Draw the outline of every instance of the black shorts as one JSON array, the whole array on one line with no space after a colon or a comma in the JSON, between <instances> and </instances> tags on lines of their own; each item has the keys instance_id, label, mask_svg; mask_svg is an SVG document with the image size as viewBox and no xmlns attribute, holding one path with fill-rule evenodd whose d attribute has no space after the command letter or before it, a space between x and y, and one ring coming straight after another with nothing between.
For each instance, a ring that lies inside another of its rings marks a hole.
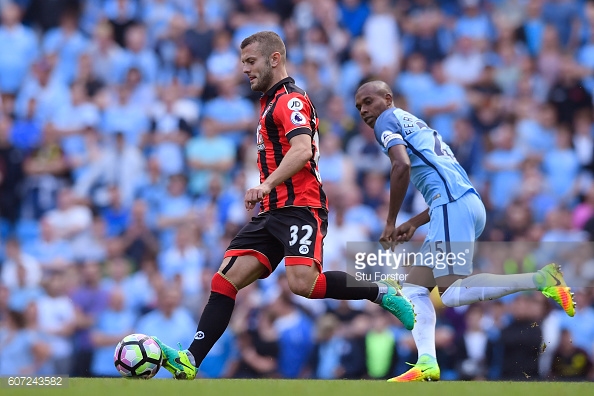
<instances>
[{"instance_id":1,"label":"black shorts","mask_svg":"<svg viewBox=\"0 0 594 396\"><path fill-rule=\"evenodd\" d=\"M311 265L315 263L322 271L322 260L323 240L327 233L328 215L324 209L303 207L286 207L265 212L260 214L243 227L231 242L226 252L225 257L241 256L248 255L256 257L269 271L263 277L268 277L285 257L285 265Z\"/></svg>"}]
</instances>

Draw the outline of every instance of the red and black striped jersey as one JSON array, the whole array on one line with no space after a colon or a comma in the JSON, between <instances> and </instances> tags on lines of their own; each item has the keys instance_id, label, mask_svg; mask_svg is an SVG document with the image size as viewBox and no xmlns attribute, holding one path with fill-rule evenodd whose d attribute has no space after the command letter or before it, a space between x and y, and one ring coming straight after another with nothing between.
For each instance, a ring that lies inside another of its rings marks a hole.
<instances>
[{"instance_id":1,"label":"red and black striped jersey","mask_svg":"<svg viewBox=\"0 0 594 396\"><path fill-rule=\"evenodd\" d=\"M272 172L276 170L290 148L290 139L300 134L309 134L312 138L312 157L304 167L294 175L273 189L260 205L260 211L263 212L288 206L297 206L327 209L327 199L322 187L322 183L318 170L319 147L318 119L315 108L304 91L295 85L293 78L287 77L276 84L261 97L261 114L257 129L258 166L260 171L260 183L264 182Z\"/></svg>"}]
</instances>

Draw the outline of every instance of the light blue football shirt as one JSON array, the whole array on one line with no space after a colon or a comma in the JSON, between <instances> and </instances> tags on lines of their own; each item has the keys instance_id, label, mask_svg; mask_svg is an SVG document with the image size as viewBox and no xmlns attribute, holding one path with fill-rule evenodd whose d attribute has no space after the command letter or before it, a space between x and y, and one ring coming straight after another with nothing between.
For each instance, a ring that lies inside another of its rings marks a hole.
<instances>
[{"instance_id":1,"label":"light blue football shirt","mask_svg":"<svg viewBox=\"0 0 594 396\"><path fill-rule=\"evenodd\" d=\"M411 180L415 187L420 191L429 207L433 208L456 200L469 191L476 192L470 181L466 172L458 163L449 147L442 139L438 132L428 127L424 121L409 113L399 108L389 108L379 116L374 127L375 136L387 156L389 148L399 144L405 146L411 162Z\"/></svg>"}]
</instances>

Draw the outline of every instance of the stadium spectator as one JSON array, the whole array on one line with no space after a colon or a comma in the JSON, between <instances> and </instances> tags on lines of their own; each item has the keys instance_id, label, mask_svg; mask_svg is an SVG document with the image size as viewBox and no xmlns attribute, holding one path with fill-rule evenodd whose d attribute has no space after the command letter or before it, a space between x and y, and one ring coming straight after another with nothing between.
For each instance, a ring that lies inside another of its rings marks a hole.
<instances>
[{"instance_id":1,"label":"stadium spectator","mask_svg":"<svg viewBox=\"0 0 594 396\"><path fill-rule=\"evenodd\" d=\"M175 345L189 339L192 339L195 333L195 322L188 310L181 306L181 302L182 294L178 284L164 283L158 292L157 305L156 309L140 317L134 327L139 332L143 334L153 334L171 345ZM157 373L156 378L167 378L171 375L165 370L161 370Z\"/></svg>"},{"instance_id":2,"label":"stadium spectator","mask_svg":"<svg viewBox=\"0 0 594 396\"><path fill-rule=\"evenodd\" d=\"M503 356L500 380L533 381L538 378L538 355L542 347L542 333L539 324L542 319L542 305L534 294L521 294L516 296L512 303L512 319L509 324L501 329L500 337L494 346Z\"/></svg>"},{"instance_id":3,"label":"stadium spectator","mask_svg":"<svg viewBox=\"0 0 594 396\"><path fill-rule=\"evenodd\" d=\"M237 323L235 330L237 334L238 361L236 365L235 370L231 375L235 378L277 378L279 369L278 364L280 346L277 331L273 325L274 319L270 311L261 310L247 310L247 316Z\"/></svg>"},{"instance_id":4,"label":"stadium spectator","mask_svg":"<svg viewBox=\"0 0 594 396\"><path fill-rule=\"evenodd\" d=\"M130 205L134 197L141 188L146 160L137 146L127 143L123 133L116 133L114 144L101 145L96 152L92 155L84 174L78 179L74 187L77 195L90 200L95 206L104 207L109 203L109 196L108 191L110 186L116 186L120 194L120 198L125 205ZM89 131L88 137L94 141L94 132Z\"/></svg>"},{"instance_id":5,"label":"stadium spectator","mask_svg":"<svg viewBox=\"0 0 594 396\"><path fill-rule=\"evenodd\" d=\"M22 199L21 192L24 187L25 178L24 169L25 153L19 148L14 145L14 137L11 139L11 134L19 126L14 126L10 118L6 117L0 117L0 187L0 218L14 228L20 216L21 200Z\"/></svg>"},{"instance_id":6,"label":"stadium spectator","mask_svg":"<svg viewBox=\"0 0 594 396\"><path fill-rule=\"evenodd\" d=\"M72 336L76 327L76 312L74 304L67 294L67 277L65 269L53 273L48 279L45 285L46 295L41 297L36 301L37 321L40 331L44 333L45 338L51 349L51 363L48 374L51 375L65 375L69 374L74 362L73 347L71 336Z\"/></svg>"},{"instance_id":7,"label":"stadium spectator","mask_svg":"<svg viewBox=\"0 0 594 396\"><path fill-rule=\"evenodd\" d=\"M4 51L0 54L0 91L5 95L15 95L19 90L24 81L30 67L38 56L40 49L35 34L30 27L25 26L22 22L22 11L16 3L12 2L8 2L1 9L0 44L2 48L10 48L10 50Z\"/></svg>"},{"instance_id":8,"label":"stadium spectator","mask_svg":"<svg viewBox=\"0 0 594 396\"><path fill-rule=\"evenodd\" d=\"M6 259L2 266L2 283L8 288L33 288L39 286L43 276L42 268L39 263L34 257L22 252L19 242L15 238L6 242L6 251L5 255Z\"/></svg>"},{"instance_id":9,"label":"stadium spectator","mask_svg":"<svg viewBox=\"0 0 594 396\"><path fill-rule=\"evenodd\" d=\"M381 310L376 310L371 313L372 324L370 330L366 335L365 342L367 373L371 379L386 379L393 373L398 360L398 354L396 350L396 341L389 327L389 319Z\"/></svg>"},{"instance_id":10,"label":"stadium spectator","mask_svg":"<svg viewBox=\"0 0 594 396\"><path fill-rule=\"evenodd\" d=\"M555 380L568 381L582 381L592 379L592 362L587 352L573 344L569 330L561 330L561 339L559 347L556 352L554 357L551 371L551 375Z\"/></svg>"},{"instance_id":11,"label":"stadium spectator","mask_svg":"<svg viewBox=\"0 0 594 396\"><path fill-rule=\"evenodd\" d=\"M98 262L87 262L79 267L80 279L80 285L72 292L70 296L74 304L76 315L76 330L74 334L73 347L76 351L76 363L72 367L72 375L79 377L87 377L91 376L91 366L94 358L92 329L96 324L98 319L108 307L108 301L109 297L108 293L100 288L101 275L101 268Z\"/></svg>"},{"instance_id":12,"label":"stadium spectator","mask_svg":"<svg viewBox=\"0 0 594 396\"><path fill-rule=\"evenodd\" d=\"M311 368L313 378L320 379L337 379L343 370L341 365L342 357L346 346L346 342L341 334L340 321L332 314L327 314L318 318L316 325L316 342L312 354Z\"/></svg>"},{"instance_id":13,"label":"stadium spectator","mask_svg":"<svg viewBox=\"0 0 594 396\"><path fill-rule=\"evenodd\" d=\"M489 190L488 201L494 210L500 211L506 208L513 198L513 191L521 184L521 176L520 167L524 159L524 155L514 144L514 124L505 123L500 126L490 134L491 142L494 148L484 157L484 169L488 172L487 176L487 180L489 184Z\"/></svg>"},{"instance_id":14,"label":"stadium spectator","mask_svg":"<svg viewBox=\"0 0 594 396\"><path fill-rule=\"evenodd\" d=\"M236 154L233 141L226 136L219 135L214 122L204 121L201 130L201 134L189 140L186 146L186 152L188 163L190 170L190 192L196 196L200 196L206 193L211 180L217 175L221 175L225 185L229 185L229 172L233 166L233 162L235 158Z\"/></svg>"},{"instance_id":15,"label":"stadium spectator","mask_svg":"<svg viewBox=\"0 0 594 396\"><path fill-rule=\"evenodd\" d=\"M126 308L127 304L125 303L126 293L122 290L115 288L108 295L108 304L104 310L100 311L92 327L90 335L90 340L95 348L90 365L90 369L93 376L98 377L114 377L118 375L113 369L113 346L119 342L127 335L133 332L136 315L130 310Z\"/></svg>"},{"instance_id":16,"label":"stadium spectator","mask_svg":"<svg viewBox=\"0 0 594 396\"><path fill-rule=\"evenodd\" d=\"M124 52L122 48L118 45L114 39L114 29L109 23L101 22L95 27L93 36L88 53L93 61L93 70L96 76L106 83L113 84L118 82L116 74L116 65L122 62Z\"/></svg>"},{"instance_id":17,"label":"stadium spectator","mask_svg":"<svg viewBox=\"0 0 594 396\"><path fill-rule=\"evenodd\" d=\"M70 243L64 238L59 236L57 230L53 227L48 218L45 218L40 221L39 228L39 236L29 241L24 245L24 250L37 260L41 266L44 273L48 273L56 269L63 269L74 263L74 252Z\"/></svg>"},{"instance_id":18,"label":"stadium spectator","mask_svg":"<svg viewBox=\"0 0 594 396\"><path fill-rule=\"evenodd\" d=\"M49 346L43 339L41 334L30 329L26 329L26 322L23 312L15 311L8 311L5 319L0 327L0 350L2 354L0 361L0 375L5 376L28 376L35 375L41 372L40 368L49 357L51 352Z\"/></svg>"},{"instance_id":19,"label":"stadium spectator","mask_svg":"<svg viewBox=\"0 0 594 396\"><path fill-rule=\"evenodd\" d=\"M78 15L76 11L72 9L68 9L60 15L60 22L58 27L49 30L43 35L42 45L43 53L48 56L55 55L57 59L56 64L56 73L62 81L68 83L73 80L78 59L88 45L88 39L78 29Z\"/></svg>"}]
</instances>

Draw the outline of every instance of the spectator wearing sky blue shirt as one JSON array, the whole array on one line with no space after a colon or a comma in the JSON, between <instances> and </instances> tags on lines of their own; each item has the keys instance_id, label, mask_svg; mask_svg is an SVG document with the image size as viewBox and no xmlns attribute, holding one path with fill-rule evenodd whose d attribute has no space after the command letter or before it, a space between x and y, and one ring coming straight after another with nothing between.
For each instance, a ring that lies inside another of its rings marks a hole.
<instances>
[{"instance_id":1,"label":"spectator wearing sky blue shirt","mask_svg":"<svg viewBox=\"0 0 594 396\"><path fill-rule=\"evenodd\" d=\"M161 248L166 249L172 246L174 242L176 228L185 224L190 224L198 220L195 213L192 200L186 192L187 180L183 174L170 176L167 191L161 198L157 215L157 227L161 232Z\"/></svg>"},{"instance_id":2,"label":"spectator wearing sky blue shirt","mask_svg":"<svg viewBox=\"0 0 594 396\"><path fill-rule=\"evenodd\" d=\"M492 207L497 211L503 211L514 198L513 192L518 190L522 182L522 176L520 168L525 158L523 152L514 146L514 135L513 124L508 123L504 123L491 133L491 137L494 149L485 156L484 163L484 167L487 172L487 180L489 184L489 199Z\"/></svg>"},{"instance_id":3,"label":"spectator wearing sky blue shirt","mask_svg":"<svg viewBox=\"0 0 594 396\"><path fill-rule=\"evenodd\" d=\"M90 335L91 341L95 348L91 362L91 372L93 376L108 377L119 377L113 363L114 346L126 336L133 333L133 328L136 316L132 311L126 308L125 300L126 296L125 291L121 289L113 289L109 294L109 301L107 309L99 313Z\"/></svg>"},{"instance_id":4,"label":"spectator wearing sky blue shirt","mask_svg":"<svg viewBox=\"0 0 594 396\"><path fill-rule=\"evenodd\" d=\"M144 81L150 83L155 83L158 70L158 60L156 54L151 49L146 46L146 28L142 25L134 25L127 29L125 37L126 47L123 54L118 60L115 72L120 82L124 81L126 74L130 68L135 67L140 69Z\"/></svg>"},{"instance_id":5,"label":"spectator wearing sky blue shirt","mask_svg":"<svg viewBox=\"0 0 594 396\"><path fill-rule=\"evenodd\" d=\"M231 139L237 148L247 133L255 128L255 108L251 101L239 95L237 88L237 82L235 78L228 78L222 80L217 84L218 96L205 104L203 111L204 121L210 123L210 127L214 129L215 134Z\"/></svg>"},{"instance_id":6,"label":"spectator wearing sky blue shirt","mask_svg":"<svg viewBox=\"0 0 594 396\"><path fill-rule=\"evenodd\" d=\"M435 63L432 68L432 74L434 85L425 92L425 97L420 103L421 112L425 118L430 120L429 122L435 130L439 132L445 142L449 143L453 137L454 123L456 118L466 115L467 111L467 103L465 91L459 84L447 80L441 63Z\"/></svg>"},{"instance_id":7,"label":"spectator wearing sky blue shirt","mask_svg":"<svg viewBox=\"0 0 594 396\"><path fill-rule=\"evenodd\" d=\"M184 226L177 229L174 246L166 250L162 251L158 258L159 269L166 281L171 282L179 277L181 284L181 288L184 294L185 298L192 300L200 297L203 294L202 275L205 265L205 252L199 248L196 239L196 230L190 226Z\"/></svg>"},{"instance_id":8,"label":"spectator wearing sky blue shirt","mask_svg":"<svg viewBox=\"0 0 594 396\"><path fill-rule=\"evenodd\" d=\"M57 269L61 269L73 264L73 252L70 244L63 239L58 238L54 229L44 217L40 222L40 234L38 238L24 245L24 250L38 261L43 271L47 273Z\"/></svg>"},{"instance_id":9,"label":"spectator wearing sky blue shirt","mask_svg":"<svg viewBox=\"0 0 594 396\"><path fill-rule=\"evenodd\" d=\"M543 167L549 186L559 202L572 205L576 203L577 189L577 181L580 170L579 160L575 151L572 146L571 131L565 127L557 129L556 136L556 146L551 150L547 151L543 158Z\"/></svg>"},{"instance_id":10,"label":"spectator wearing sky blue shirt","mask_svg":"<svg viewBox=\"0 0 594 396\"><path fill-rule=\"evenodd\" d=\"M482 11L480 6L481 0L462 0L461 2L463 15L457 19L454 30L455 33L458 37L463 36L469 37L475 40L486 40L490 41L494 38L495 34L492 24L488 15Z\"/></svg>"},{"instance_id":11,"label":"spectator wearing sky blue shirt","mask_svg":"<svg viewBox=\"0 0 594 396\"><path fill-rule=\"evenodd\" d=\"M189 174L190 178L189 183L189 189L192 194L200 196L206 193L210 183L215 174L221 175L224 184L228 185L230 181L230 176L229 172L233 167L236 154L234 142L228 137L217 135L214 122L205 121L202 125L201 134L189 140L186 146L186 153L188 165L190 169Z\"/></svg>"},{"instance_id":12,"label":"spectator wearing sky blue shirt","mask_svg":"<svg viewBox=\"0 0 594 396\"><path fill-rule=\"evenodd\" d=\"M99 124L100 118L100 113L99 109L94 103L89 100L84 84L76 82L71 85L70 90L70 98L69 102L60 107L55 113L51 120L61 137L61 144L65 154L69 157L80 155L85 152L85 140L83 132L86 127L93 127Z\"/></svg>"},{"instance_id":13,"label":"spectator wearing sky blue shirt","mask_svg":"<svg viewBox=\"0 0 594 396\"><path fill-rule=\"evenodd\" d=\"M89 42L78 29L77 14L71 11L65 11L60 18L60 26L50 30L43 36L42 48L45 56L55 54L57 57L56 72L64 82L70 83L74 78L79 56L87 49Z\"/></svg>"},{"instance_id":14,"label":"spectator wearing sky blue shirt","mask_svg":"<svg viewBox=\"0 0 594 396\"><path fill-rule=\"evenodd\" d=\"M56 77L54 64L52 59L44 58L37 61L32 67L32 72L26 80L19 92L15 105L15 111L18 117L23 117L27 116L29 103L32 98L36 100L35 114L34 119L43 122L49 122L62 106L66 106L70 101L70 94L66 84Z\"/></svg>"},{"instance_id":15,"label":"spectator wearing sky blue shirt","mask_svg":"<svg viewBox=\"0 0 594 396\"><path fill-rule=\"evenodd\" d=\"M177 10L174 4L168 0L146 0L142 2L141 14L141 18L147 26L148 40L149 43L154 44L156 40L165 34L171 20L176 14Z\"/></svg>"},{"instance_id":16,"label":"spectator wearing sky blue shirt","mask_svg":"<svg viewBox=\"0 0 594 396\"><path fill-rule=\"evenodd\" d=\"M520 149L527 155L536 155L542 157L554 148L555 144L555 133L556 115L554 107L550 104L544 103L535 108L532 118L521 119L517 124L517 136L515 144L516 148Z\"/></svg>"},{"instance_id":17,"label":"spectator wearing sky blue shirt","mask_svg":"<svg viewBox=\"0 0 594 396\"><path fill-rule=\"evenodd\" d=\"M372 74L372 67L371 58L365 40L361 38L357 38L352 42L349 59L344 62L340 67L340 79L341 83L336 89L337 93L341 95L345 102L345 107L353 112L354 116L355 104L352 98L356 89L362 80Z\"/></svg>"},{"instance_id":18,"label":"spectator wearing sky blue shirt","mask_svg":"<svg viewBox=\"0 0 594 396\"><path fill-rule=\"evenodd\" d=\"M0 377L19 375L35 375L39 373L39 369L42 365L49 357L51 353L50 347L43 339L42 335L34 330L27 328L26 318L22 312L12 311L8 311L7 315L1 323L0 328Z\"/></svg>"},{"instance_id":19,"label":"spectator wearing sky blue shirt","mask_svg":"<svg viewBox=\"0 0 594 396\"><path fill-rule=\"evenodd\" d=\"M157 308L141 317L138 321L135 327L136 332L157 337L163 342L169 345L178 345L178 343L185 343L189 340L193 339L196 331L196 323L188 310L180 305L182 297L181 291L178 286L168 284L164 284L158 293ZM165 370L159 370L155 378L170 378L171 375Z\"/></svg>"},{"instance_id":20,"label":"spectator wearing sky blue shirt","mask_svg":"<svg viewBox=\"0 0 594 396\"><path fill-rule=\"evenodd\" d=\"M38 54L37 39L33 31L21 23L21 10L16 4L9 2L1 8L0 43L0 73L0 92L15 94L20 87L31 65Z\"/></svg>"},{"instance_id":21,"label":"spectator wearing sky blue shirt","mask_svg":"<svg viewBox=\"0 0 594 396\"><path fill-rule=\"evenodd\" d=\"M237 66L239 62L239 55L237 49L233 44L231 34L225 30L219 30L213 38L213 49L212 51L206 60L206 66L208 74L208 79L214 82L231 77L236 75Z\"/></svg>"},{"instance_id":22,"label":"spectator wearing sky blue shirt","mask_svg":"<svg viewBox=\"0 0 594 396\"><path fill-rule=\"evenodd\" d=\"M120 86L117 90L116 94L117 100L110 104L103 113L102 132L107 135L112 135L121 132L124 134L126 142L134 146L139 146L142 135L148 131L149 125L149 118L143 109L139 108L130 99L131 93L130 88L126 86Z\"/></svg>"},{"instance_id":23,"label":"spectator wearing sky blue shirt","mask_svg":"<svg viewBox=\"0 0 594 396\"><path fill-rule=\"evenodd\" d=\"M428 94L435 84L431 74L427 72L427 62L423 55L419 53L413 53L405 59L405 70L398 74L395 83L398 92L402 94L406 99L409 111L413 113L421 113L420 105L426 98Z\"/></svg>"}]
</instances>

